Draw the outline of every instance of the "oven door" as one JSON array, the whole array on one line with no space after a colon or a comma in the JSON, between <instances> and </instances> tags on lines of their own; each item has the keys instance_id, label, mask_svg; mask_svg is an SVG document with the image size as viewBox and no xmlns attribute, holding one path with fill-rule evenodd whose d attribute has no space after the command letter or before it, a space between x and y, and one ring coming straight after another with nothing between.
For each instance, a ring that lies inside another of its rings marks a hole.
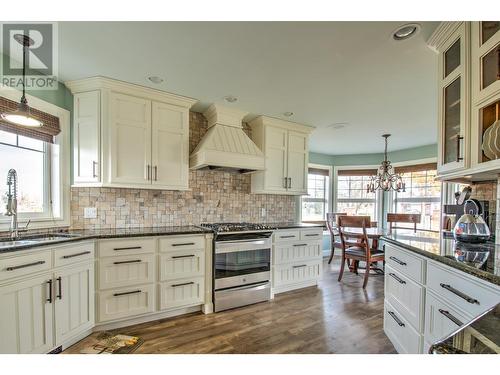
<instances>
[{"instance_id":1,"label":"oven door","mask_svg":"<svg viewBox=\"0 0 500 375\"><path fill-rule=\"evenodd\" d=\"M266 281L270 281L271 240L267 238L263 239L226 241L216 242L215 246L214 269L215 288L216 290Z\"/></svg>"}]
</instances>

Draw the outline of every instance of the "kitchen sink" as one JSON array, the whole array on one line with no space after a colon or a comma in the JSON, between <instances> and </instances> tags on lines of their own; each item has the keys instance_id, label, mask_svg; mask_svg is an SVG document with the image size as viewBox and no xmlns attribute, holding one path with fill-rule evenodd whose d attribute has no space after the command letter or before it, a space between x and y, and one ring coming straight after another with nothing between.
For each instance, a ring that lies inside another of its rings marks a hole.
<instances>
[{"instance_id":1,"label":"kitchen sink","mask_svg":"<svg viewBox=\"0 0 500 375\"><path fill-rule=\"evenodd\" d=\"M63 240L65 239L78 237L78 235L75 235L63 233L59 233L55 234L51 233L45 233L47 234L31 235L14 240L7 238L0 238L0 248L7 247L19 246L37 244L48 242Z\"/></svg>"}]
</instances>

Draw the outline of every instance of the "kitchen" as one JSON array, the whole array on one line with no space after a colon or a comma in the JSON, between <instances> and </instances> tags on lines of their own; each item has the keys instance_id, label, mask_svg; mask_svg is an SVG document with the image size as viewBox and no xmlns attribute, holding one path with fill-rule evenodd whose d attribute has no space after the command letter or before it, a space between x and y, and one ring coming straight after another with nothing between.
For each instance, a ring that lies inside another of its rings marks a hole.
<instances>
[{"instance_id":1,"label":"kitchen","mask_svg":"<svg viewBox=\"0 0 500 375\"><path fill-rule=\"evenodd\" d=\"M50 25L58 55L58 88L41 90L24 84L37 73L31 66L35 33L22 32L21 23L3 22L1 30L13 40L2 51L4 61L16 61L22 85L0 87L0 174L6 178L0 189L6 208L0 222L0 332L0 353L7 354L129 354L302 354L391 354L498 353L500 195L499 185L500 21L267 22L60 22L29 25L42 34ZM133 56L123 45L136 42ZM324 48L330 38L335 50Z\"/></svg>"}]
</instances>

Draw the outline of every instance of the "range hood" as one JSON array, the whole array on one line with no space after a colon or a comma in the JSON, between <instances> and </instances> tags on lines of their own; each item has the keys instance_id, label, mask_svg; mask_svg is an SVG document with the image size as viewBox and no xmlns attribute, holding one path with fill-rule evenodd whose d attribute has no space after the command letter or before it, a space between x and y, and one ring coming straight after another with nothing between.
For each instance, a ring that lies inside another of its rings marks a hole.
<instances>
[{"instance_id":1,"label":"range hood","mask_svg":"<svg viewBox=\"0 0 500 375\"><path fill-rule=\"evenodd\" d=\"M208 130L190 157L190 169L197 169L207 168L212 169L225 169L236 170L242 173L247 173L265 169L265 158L263 153L247 135L243 130L242 123L243 118L248 114L246 112L213 104L203 113L208 121Z\"/></svg>"}]
</instances>

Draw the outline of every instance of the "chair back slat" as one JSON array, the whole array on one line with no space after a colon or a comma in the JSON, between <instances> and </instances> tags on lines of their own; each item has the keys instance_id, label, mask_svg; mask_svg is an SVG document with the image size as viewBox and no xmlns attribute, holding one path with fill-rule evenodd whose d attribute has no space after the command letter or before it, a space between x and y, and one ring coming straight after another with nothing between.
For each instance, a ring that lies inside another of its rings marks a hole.
<instances>
[{"instance_id":1,"label":"chair back slat","mask_svg":"<svg viewBox=\"0 0 500 375\"><path fill-rule=\"evenodd\" d=\"M371 226L371 221L370 216L339 216L338 220L339 226L339 231L342 243L344 248L347 246L360 246L360 244L366 244L367 247L369 244L366 229ZM359 228L363 229L359 232L350 232L345 230L345 228ZM348 241L351 239L357 239L357 242Z\"/></svg>"},{"instance_id":2,"label":"chair back slat","mask_svg":"<svg viewBox=\"0 0 500 375\"><path fill-rule=\"evenodd\" d=\"M417 227L417 223L418 225L421 221L421 214L405 214L391 213L387 213L387 221L390 225L390 229L392 232L393 227L393 223L413 223L414 225L414 230L416 233Z\"/></svg>"}]
</instances>

